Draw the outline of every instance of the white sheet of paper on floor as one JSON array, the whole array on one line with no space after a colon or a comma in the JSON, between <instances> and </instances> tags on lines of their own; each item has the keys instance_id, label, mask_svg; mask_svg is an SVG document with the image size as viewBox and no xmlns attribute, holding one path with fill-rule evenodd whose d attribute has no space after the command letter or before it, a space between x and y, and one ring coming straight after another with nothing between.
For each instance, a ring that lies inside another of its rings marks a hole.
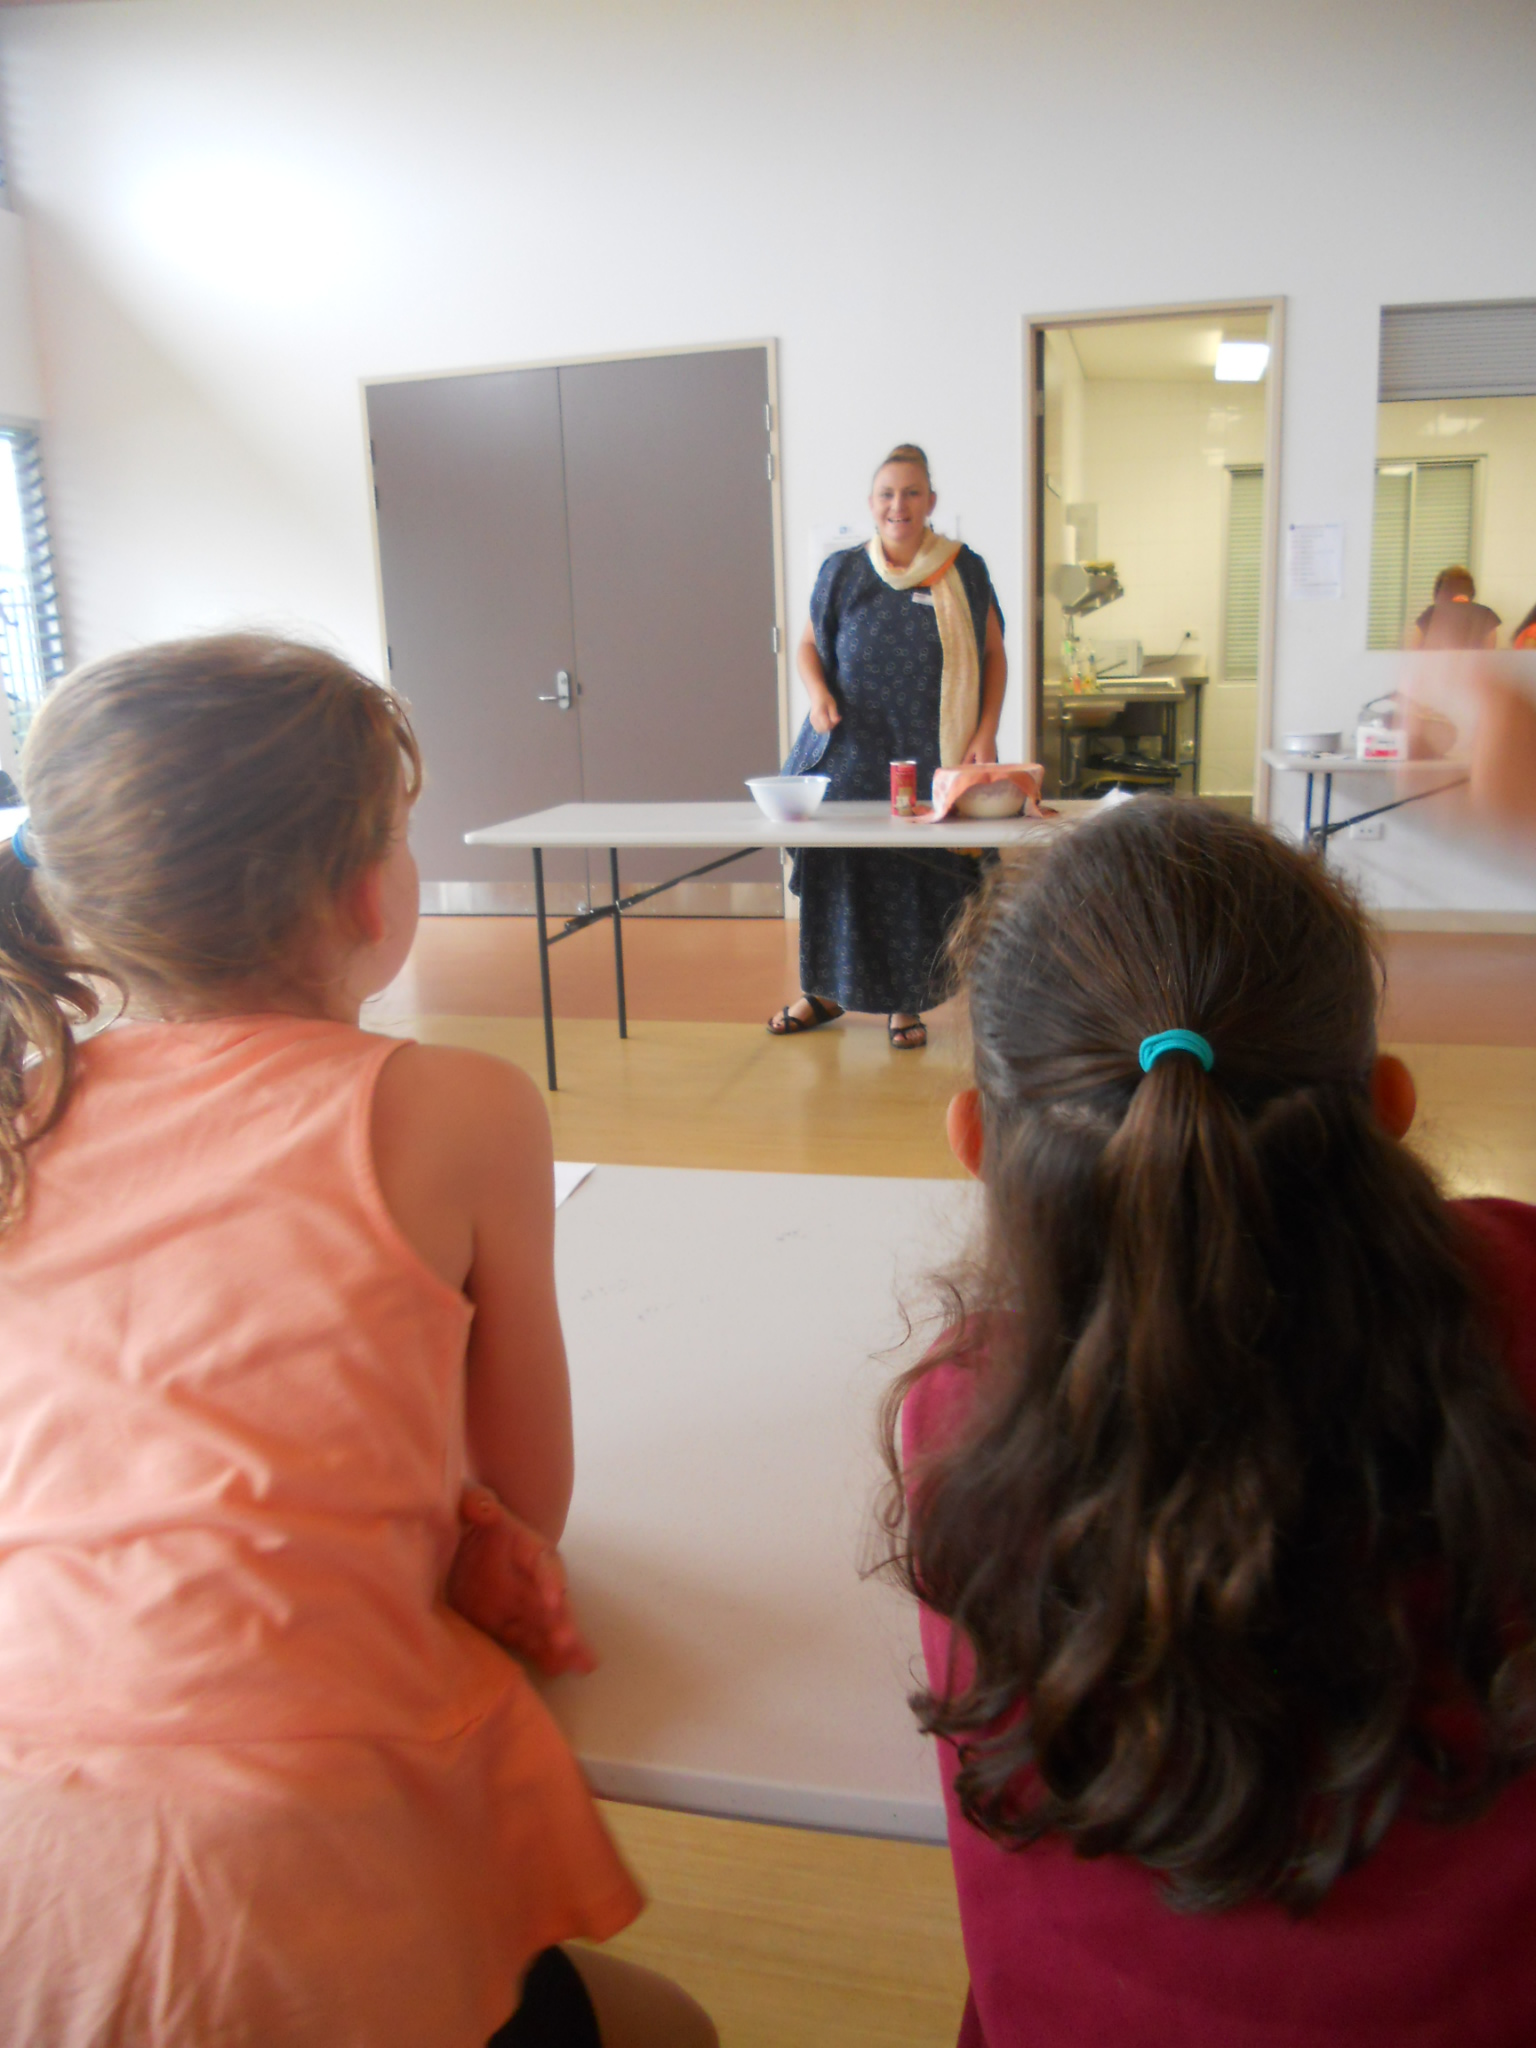
<instances>
[{"instance_id":1,"label":"white sheet of paper on floor","mask_svg":"<svg viewBox=\"0 0 1536 2048\"><path fill-rule=\"evenodd\" d=\"M554 1165L555 1189L555 1206L557 1210L594 1170L594 1162L583 1163L555 1160Z\"/></svg>"}]
</instances>

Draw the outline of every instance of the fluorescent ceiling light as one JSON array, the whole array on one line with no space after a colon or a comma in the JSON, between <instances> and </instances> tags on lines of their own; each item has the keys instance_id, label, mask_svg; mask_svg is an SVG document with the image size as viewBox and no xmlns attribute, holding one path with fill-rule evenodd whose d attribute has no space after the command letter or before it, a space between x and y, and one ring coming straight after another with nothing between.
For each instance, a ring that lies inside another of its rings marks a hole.
<instances>
[{"instance_id":1,"label":"fluorescent ceiling light","mask_svg":"<svg viewBox=\"0 0 1536 2048\"><path fill-rule=\"evenodd\" d=\"M1214 372L1216 381L1237 382L1258 382L1264 377L1270 354L1269 343L1253 341L1230 341L1223 339L1218 346Z\"/></svg>"}]
</instances>

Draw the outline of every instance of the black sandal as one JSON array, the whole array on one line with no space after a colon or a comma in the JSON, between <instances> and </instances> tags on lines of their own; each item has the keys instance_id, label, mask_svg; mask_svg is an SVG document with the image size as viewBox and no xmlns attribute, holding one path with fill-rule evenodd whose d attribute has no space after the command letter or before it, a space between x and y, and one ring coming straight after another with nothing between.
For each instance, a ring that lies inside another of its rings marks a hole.
<instances>
[{"instance_id":1,"label":"black sandal","mask_svg":"<svg viewBox=\"0 0 1536 2048\"><path fill-rule=\"evenodd\" d=\"M824 1002L813 994L805 993L799 1000L805 1000L814 1014L810 1020L791 1016L789 1004L785 1004L775 1018L770 1019L766 1027L770 1035L781 1037L812 1031L832 1022L844 1014L841 1008Z\"/></svg>"},{"instance_id":2,"label":"black sandal","mask_svg":"<svg viewBox=\"0 0 1536 2048\"><path fill-rule=\"evenodd\" d=\"M924 1049L927 1044L927 1028L920 1016L903 1025L896 1025L893 1012L887 1019L888 1041L894 1050L911 1050ZM915 1037L908 1034L921 1034Z\"/></svg>"}]
</instances>

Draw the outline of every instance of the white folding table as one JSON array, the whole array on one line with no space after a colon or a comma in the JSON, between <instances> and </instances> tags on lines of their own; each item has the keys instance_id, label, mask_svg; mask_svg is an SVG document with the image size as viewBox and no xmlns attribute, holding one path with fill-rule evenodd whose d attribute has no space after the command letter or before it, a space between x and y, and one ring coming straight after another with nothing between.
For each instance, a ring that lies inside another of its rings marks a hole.
<instances>
[{"instance_id":1,"label":"white folding table","mask_svg":"<svg viewBox=\"0 0 1536 2048\"><path fill-rule=\"evenodd\" d=\"M1349 827L1466 783L1469 763L1460 759L1394 761L1361 759L1352 754L1299 754L1277 749L1265 749L1261 758L1270 769L1283 773L1301 773L1306 775L1303 832L1303 843L1326 858L1329 839ZM1392 777L1397 788L1407 791L1390 801L1336 820L1332 819L1333 784L1336 776L1348 780L1385 773ZM1320 777L1322 782L1321 821L1314 827L1314 783Z\"/></svg>"},{"instance_id":2,"label":"white folding table","mask_svg":"<svg viewBox=\"0 0 1536 2048\"><path fill-rule=\"evenodd\" d=\"M1051 829L1052 819L948 820L938 824L896 819L885 802L826 801L813 818L779 825L767 819L753 802L571 803L465 833L466 844L529 849L532 857L549 1090L557 1085L548 947L604 919L612 919L619 1035L627 1038L622 932L622 914L658 894L764 848L885 850L918 859L937 851L993 850L1019 845ZM575 914L552 939L547 932L542 852L548 847L608 848L611 902ZM738 850L627 896L620 892L619 853L622 848L707 848L729 845ZM1052 806L1061 817L1092 811L1095 805L1077 800Z\"/></svg>"},{"instance_id":3,"label":"white folding table","mask_svg":"<svg viewBox=\"0 0 1536 2048\"><path fill-rule=\"evenodd\" d=\"M594 1675L543 1682L544 1693L599 1795L710 1814L927 1841L945 1839L936 1760L906 1704L920 1673L916 1606L868 1568L879 1550L875 1512L884 1474L876 1445L879 1402L905 1360L900 1303L922 1301L924 1275L951 1261L980 1214L973 1182L598 1166L556 1213L556 1270L573 1390L577 1484L562 1548L576 1614L601 1660Z\"/></svg>"}]
</instances>

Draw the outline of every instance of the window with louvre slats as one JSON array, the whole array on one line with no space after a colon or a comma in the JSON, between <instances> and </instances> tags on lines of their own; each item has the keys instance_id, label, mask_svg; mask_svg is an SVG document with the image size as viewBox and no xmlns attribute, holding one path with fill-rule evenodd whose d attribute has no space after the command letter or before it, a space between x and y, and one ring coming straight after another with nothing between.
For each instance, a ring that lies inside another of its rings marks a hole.
<instances>
[{"instance_id":1,"label":"window with louvre slats","mask_svg":"<svg viewBox=\"0 0 1536 2048\"><path fill-rule=\"evenodd\" d=\"M0 430L0 675L13 742L18 752L41 700L64 671L65 662L37 436L28 430Z\"/></svg>"},{"instance_id":2,"label":"window with louvre slats","mask_svg":"<svg viewBox=\"0 0 1536 2048\"><path fill-rule=\"evenodd\" d=\"M1264 473L1261 466L1230 468L1222 664L1223 680L1256 680L1258 673L1264 498Z\"/></svg>"},{"instance_id":3,"label":"window with louvre slats","mask_svg":"<svg viewBox=\"0 0 1536 2048\"><path fill-rule=\"evenodd\" d=\"M1372 546L1368 647L1380 650L1399 648L1410 625L1432 601L1435 578L1447 567L1463 566L1476 573L1473 561L1477 458L1393 463L1378 464Z\"/></svg>"},{"instance_id":4,"label":"window with louvre slats","mask_svg":"<svg viewBox=\"0 0 1536 2048\"><path fill-rule=\"evenodd\" d=\"M1386 308L1382 315L1379 396L1382 402L1524 395L1536 394L1536 300Z\"/></svg>"}]
</instances>

